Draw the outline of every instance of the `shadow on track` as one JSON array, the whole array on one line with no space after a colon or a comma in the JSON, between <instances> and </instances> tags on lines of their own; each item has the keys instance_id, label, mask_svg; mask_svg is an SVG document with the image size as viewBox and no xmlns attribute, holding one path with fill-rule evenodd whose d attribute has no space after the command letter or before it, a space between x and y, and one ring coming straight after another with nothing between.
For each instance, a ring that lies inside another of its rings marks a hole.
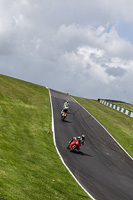
<instances>
[{"instance_id":1,"label":"shadow on track","mask_svg":"<svg viewBox=\"0 0 133 200\"><path fill-rule=\"evenodd\" d=\"M62 122L71 123L72 123L72 122L65 120Z\"/></svg>"},{"instance_id":2,"label":"shadow on track","mask_svg":"<svg viewBox=\"0 0 133 200\"><path fill-rule=\"evenodd\" d=\"M75 151L77 150L70 152L73 153L80 155L92 157L91 155L84 153L81 151Z\"/></svg>"}]
</instances>

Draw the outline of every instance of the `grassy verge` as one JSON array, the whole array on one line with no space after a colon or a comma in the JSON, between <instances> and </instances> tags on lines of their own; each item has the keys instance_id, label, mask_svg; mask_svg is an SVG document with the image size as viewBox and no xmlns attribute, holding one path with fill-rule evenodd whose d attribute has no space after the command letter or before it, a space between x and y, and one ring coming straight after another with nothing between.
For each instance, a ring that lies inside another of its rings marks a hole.
<instances>
[{"instance_id":1,"label":"grassy verge","mask_svg":"<svg viewBox=\"0 0 133 200\"><path fill-rule=\"evenodd\" d=\"M51 114L48 90L44 87L9 77L0 75L0 198L4 198L8 200L48 200L59 199L61 200L90 199L86 193L82 190L63 165L54 147L52 133L47 131L51 128Z\"/></svg>"},{"instance_id":2,"label":"grassy verge","mask_svg":"<svg viewBox=\"0 0 133 200\"><path fill-rule=\"evenodd\" d=\"M83 98L75 97L74 97L77 101L85 107L100 123L104 125L104 126L112 135L124 148L133 158L133 118L130 117L126 115L111 108L107 107L100 103L96 100L91 100Z\"/></svg>"}]
</instances>

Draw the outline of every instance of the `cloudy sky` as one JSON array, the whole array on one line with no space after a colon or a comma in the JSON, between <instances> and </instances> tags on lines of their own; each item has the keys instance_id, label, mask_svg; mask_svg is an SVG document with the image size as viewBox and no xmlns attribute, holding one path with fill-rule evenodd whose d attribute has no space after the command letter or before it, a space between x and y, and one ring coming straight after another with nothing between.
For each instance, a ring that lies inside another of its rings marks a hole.
<instances>
[{"instance_id":1,"label":"cloudy sky","mask_svg":"<svg viewBox=\"0 0 133 200\"><path fill-rule=\"evenodd\" d=\"M73 95L89 98L91 99L106 98L125 101L129 103L133 103L133 17L133 0L45 0L0 0L0 74L3 74L48 87L64 92L68 92Z\"/></svg>"}]
</instances>

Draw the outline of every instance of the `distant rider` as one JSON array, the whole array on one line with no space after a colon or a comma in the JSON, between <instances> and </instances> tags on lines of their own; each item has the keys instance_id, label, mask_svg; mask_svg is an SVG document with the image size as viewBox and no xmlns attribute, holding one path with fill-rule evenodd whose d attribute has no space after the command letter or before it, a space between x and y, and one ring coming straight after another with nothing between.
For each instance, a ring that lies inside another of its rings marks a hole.
<instances>
[{"instance_id":1,"label":"distant rider","mask_svg":"<svg viewBox=\"0 0 133 200\"><path fill-rule=\"evenodd\" d=\"M67 113L67 110L63 110L65 109L61 110L61 114L62 116L63 112Z\"/></svg>"},{"instance_id":2,"label":"distant rider","mask_svg":"<svg viewBox=\"0 0 133 200\"><path fill-rule=\"evenodd\" d=\"M64 103L63 107L63 111L67 112L67 108L68 109L70 104L69 104L68 100Z\"/></svg>"}]
</instances>

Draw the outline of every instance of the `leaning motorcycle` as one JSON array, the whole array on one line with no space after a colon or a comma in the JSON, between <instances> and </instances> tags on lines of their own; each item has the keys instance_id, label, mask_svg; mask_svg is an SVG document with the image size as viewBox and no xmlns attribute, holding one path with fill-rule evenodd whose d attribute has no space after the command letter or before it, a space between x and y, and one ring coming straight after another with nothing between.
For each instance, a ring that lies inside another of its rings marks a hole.
<instances>
[{"instance_id":1,"label":"leaning motorcycle","mask_svg":"<svg viewBox=\"0 0 133 200\"><path fill-rule=\"evenodd\" d=\"M66 118L67 114L67 113L63 111L61 114L61 118L63 122L65 118Z\"/></svg>"},{"instance_id":2,"label":"leaning motorcycle","mask_svg":"<svg viewBox=\"0 0 133 200\"><path fill-rule=\"evenodd\" d=\"M77 138L76 140L75 140L68 144L68 147L67 147L70 151L71 152L72 152L77 149L78 150L80 149L78 148L82 145L81 144Z\"/></svg>"}]
</instances>

